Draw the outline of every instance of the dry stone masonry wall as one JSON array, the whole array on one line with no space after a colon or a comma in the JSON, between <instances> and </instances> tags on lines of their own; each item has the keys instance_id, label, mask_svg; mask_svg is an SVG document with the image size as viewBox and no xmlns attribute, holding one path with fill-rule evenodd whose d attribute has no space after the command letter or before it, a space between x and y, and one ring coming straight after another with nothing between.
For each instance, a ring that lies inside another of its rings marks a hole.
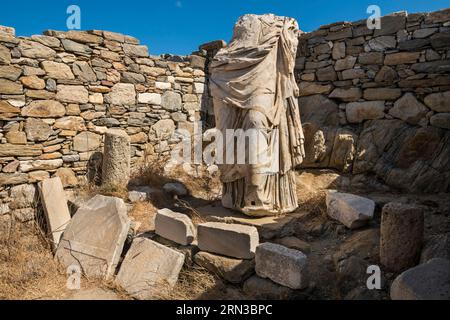
<instances>
[{"instance_id":1,"label":"dry stone masonry wall","mask_svg":"<svg viewBox=\"0 0 450 320\"><path fill-rule=\"evenodd\" d=\"M303 34L300 38L296 75L300 89L300 106L305 133L307 158L303 166L310 168L332 168L356 175L373 175L393 187L414 192L446 192L450 187L450 9L430 13L407 14L402 12L382 17L380 30L367 29L366 20L351 23L341 22L323 26L314 32Z\"/></svg>"},{"instance_id":2,"label":"dry stone masonry wall","mask_svg":"<svg viewBox=\"0 0 450 320\"><path fill-rule=\"evenodd\" d=\"M65 187L75 186L86 173L94 179L96 174L87 171L101 167L98 162L103 148L104 134L108 128L120 128L125 130L131 139L131 161L133 166L148 153L168 154L176 141L171 137L176 128L192 130L194 120L199 120L202 107L207 101L202 97L205 90L205 70L206 57L201 52L185 57L167 55L163 57L150 56L147 47L139 44L139 40L129 36L105 31L47 31L42 35L36 35L29 38L17 38L13 28L0 27L0 187L3 191L6 186L34 183L55 175L61 176Z\"/></svg>"}]
</instances>

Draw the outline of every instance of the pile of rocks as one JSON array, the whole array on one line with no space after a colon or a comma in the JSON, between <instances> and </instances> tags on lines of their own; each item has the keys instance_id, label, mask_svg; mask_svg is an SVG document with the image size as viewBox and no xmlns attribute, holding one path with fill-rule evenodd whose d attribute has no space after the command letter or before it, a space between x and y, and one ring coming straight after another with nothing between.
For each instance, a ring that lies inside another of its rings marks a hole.
<instances>
[{"instance_id":1,"label":"pile of rocks","mask_svg":"<svg viewBox=\"0 0 450 320\"><path fill-rule=\"evenodd\" d=\"M299 101L306 139L306 159L302 167L311 168L332 168L351 174L375 174L389 185L413 192L445 192L449 189L450 156L450 55L449 51L450 27L450 9L429 13L409 14L402 12L382 17L380 30L367 29L366 19L355 22L339 22L323 26L316 31L301 35L296 66L296 73L301 97Z\"/></svg>"}]
</instances>

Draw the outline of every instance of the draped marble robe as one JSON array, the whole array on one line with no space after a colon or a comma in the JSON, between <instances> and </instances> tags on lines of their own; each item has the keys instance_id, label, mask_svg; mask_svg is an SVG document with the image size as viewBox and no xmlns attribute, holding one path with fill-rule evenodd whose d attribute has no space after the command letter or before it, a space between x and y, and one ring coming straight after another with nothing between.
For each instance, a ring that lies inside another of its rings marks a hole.
<instances>
[{"instance_id":1,"label":"draped marble robe","mask_svg":"<svg viewBox=\"0 0 450 320\"><path fill-rule=\"evenodd\" d=\"M264 141L256 148L250 143L245 144L246 162L242 164L235 159L233 163L228 162L219 166L223 185L222 203L224 207L237 210L251 216L275 215L294 211L298 207L294 167L302 163L305 156L304 147L304 139L298 105L298 89L294 76L294 70L299 31L297 23L294 19L269 15L246 15L240 18L235 26L233 38L227 47L221 49L213 59L210 65L210 91L213 98L216 127L224 136L224 153L231 151L235 154L242 153L235 141L226 139L226 129L258 129ZM256 154L264 153L266 160L249 163L251 153Z\"/></svg>"}]
</instances>

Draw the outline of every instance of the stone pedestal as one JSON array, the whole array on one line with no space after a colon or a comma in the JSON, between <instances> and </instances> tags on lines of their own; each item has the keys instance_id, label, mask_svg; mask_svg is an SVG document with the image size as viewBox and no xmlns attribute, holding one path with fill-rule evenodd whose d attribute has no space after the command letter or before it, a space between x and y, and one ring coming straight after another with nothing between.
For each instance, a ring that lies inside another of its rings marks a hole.
<instances>
[{"instance_id":1,"label":"stone pedestal","mask_svg":"<svg viewBox=\"0 0 450 320\"><path fill-rule=\"evenodd\" d=\"M109 129L105 135L102 175L102 185L112 185L126 187L128 183L130 174L130 165L131 161L130 152L130 138L125 131L117 129Z\"/></svg>"},{"instance_id":2,"label":"stone pedestal","mask_svg":"<svg viewBox=\"0 0 450 320\"><path fill-rule=\"evenodd\" d=\"M382 211L381 227L380 250L380 262L389 270L395 272L399 272L415 266L419 261L423 241L424 221L423 210L416 206L392 202L385 205Z\"/></svg>"}]
</instances>

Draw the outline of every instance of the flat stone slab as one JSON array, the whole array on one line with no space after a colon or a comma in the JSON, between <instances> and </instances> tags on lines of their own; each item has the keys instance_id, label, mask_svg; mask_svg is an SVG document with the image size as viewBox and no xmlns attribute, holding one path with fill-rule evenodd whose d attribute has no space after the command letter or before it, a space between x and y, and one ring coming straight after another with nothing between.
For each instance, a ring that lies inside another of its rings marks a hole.
<instances>
[{"instance_id":1,"label":"flat stone slab","mask_svg":"<svg viewBox=\"0 0 450 320\"><path fill-rule=\"evenodd\" d=\"M46 179L38 184L40 196L51 238L53 242L54 251L58 247L61 237L70 221L71 217L65 192L61 181L59 177L57 177L50 179Z\"/></svg>"},{"instance_id":2,"label":"flat stone slab","mask_svg":"<svg viewBox=\"0 0 450 320\"><path fill-rule=\"evenodd\" d=\"M67 267L75 265L80 267L82 272L88 276L97 277L109 277L113 275L117 267L130 226L130 221L127 215L127 210L123 201L118 198L96 195L79 208L68 225L62 237L56 252L56 258L63 266Z\"/></svg>"},{"instance_id":3,"label":"flat stone slab","mask_svg":"<svg viewBox=\"0 0 450 320\"><path fill-rule=\"evenodd\" d=\"M294 221L304 215L306 213L293 213L288 215L282 216L254 217L250 217L236 211L225 208L218 202L213 204L197 208L196 209L200 216L207 221L218 222L223 222L253 226L257 228L260 238L266 240L272 239L278 237L282 237L289 236L294 234Z\"/></svg>"},{"instance_id":4,"label":"flat stone slab","mask_svg":"<svg viewBox=\"0 0 450 320\"><path fill-rule=\"evenodd\" d=\"M268 278L278 284L294 289L302 289L308 286L308 281L306 273L307 259L306 255L300 251L292 249L273 243L264 243L259 245L256 249L255 264L255 268L257 275L263 278Z\"/></svg>"},{"instance_id":5,"label":"flat stone slab","mask_svg":"<svg viewBox=\"0 0 450 320\"><path fill-rule=\"evenodd\" d=\"M396 278L392 284L390 292L391 299L396 300L450 300L450 260L438 258L435 258L425 263L405 271Z\"/></svg>"},{"instance_id":6,"label":"flat stone slab","mask_svg":"<svg viewBox=\"0 0 450 320\"><path fill-rule=\"evenodd\" d=\"M147 238L135 238L129 250L124 259L116 279L117 284L119 285L132 296L137 299L144 300L157 298L157 295L164 289L173 288L178 280L178 276L183 266L185 257L183 254L160 244Z\"/></svg>"},{"instance_id":7,"label":"flat stone slab","mask_svg":"<svg viewBox=\"0 0 450 320\"><path fill-rule=\"evenodd\" d=\"M332 218L340 222L350 229L355 229L365 225L373 218L375 207L375 201L356 195L338 192L334 190L328 190L326 197L326 202L328 215Z\"/></svg>"},{"instance_id":8,"label":"flat stone slab","mask_svg":"<svg viewBox=\"0 0 450 320\"><path fill-rule=\"evenodd\" d=\"M242 282L246 279L253 274L255 265L254 260L238 259L226 257L202 251L197 253L194 257L194 262L198 265L208 270L226 280L232 283L238 284Z\"/></svg>"},{"instance_id":9,"label":"flat stone slab","mask_svg":"<svg viewBox=\"0 0 450 320\"><path fill-rule=\"evenodd\" d=\"M186 245L191 244L195 240L196 236L196 230L191 219L187 215L172 211L172 210L166 208L164 209L158 210L155 219L155 231L158 235L182 245Z\"/></svg>"},{"instance_id":10,"label":"flat stone slab","mask_svg":"<svg viewBox=\"0 0 450 320\"><path fill-rule=\"evenodd\" d=\"M259 242L258 230L252 226L248 226L237 224L231 224L216 222L208 222L198 225L197 229L198 235L198 246L201 251L206 251L240 259L252 259L254 256L255 250Z\"/></svg>"}]
</instances>

